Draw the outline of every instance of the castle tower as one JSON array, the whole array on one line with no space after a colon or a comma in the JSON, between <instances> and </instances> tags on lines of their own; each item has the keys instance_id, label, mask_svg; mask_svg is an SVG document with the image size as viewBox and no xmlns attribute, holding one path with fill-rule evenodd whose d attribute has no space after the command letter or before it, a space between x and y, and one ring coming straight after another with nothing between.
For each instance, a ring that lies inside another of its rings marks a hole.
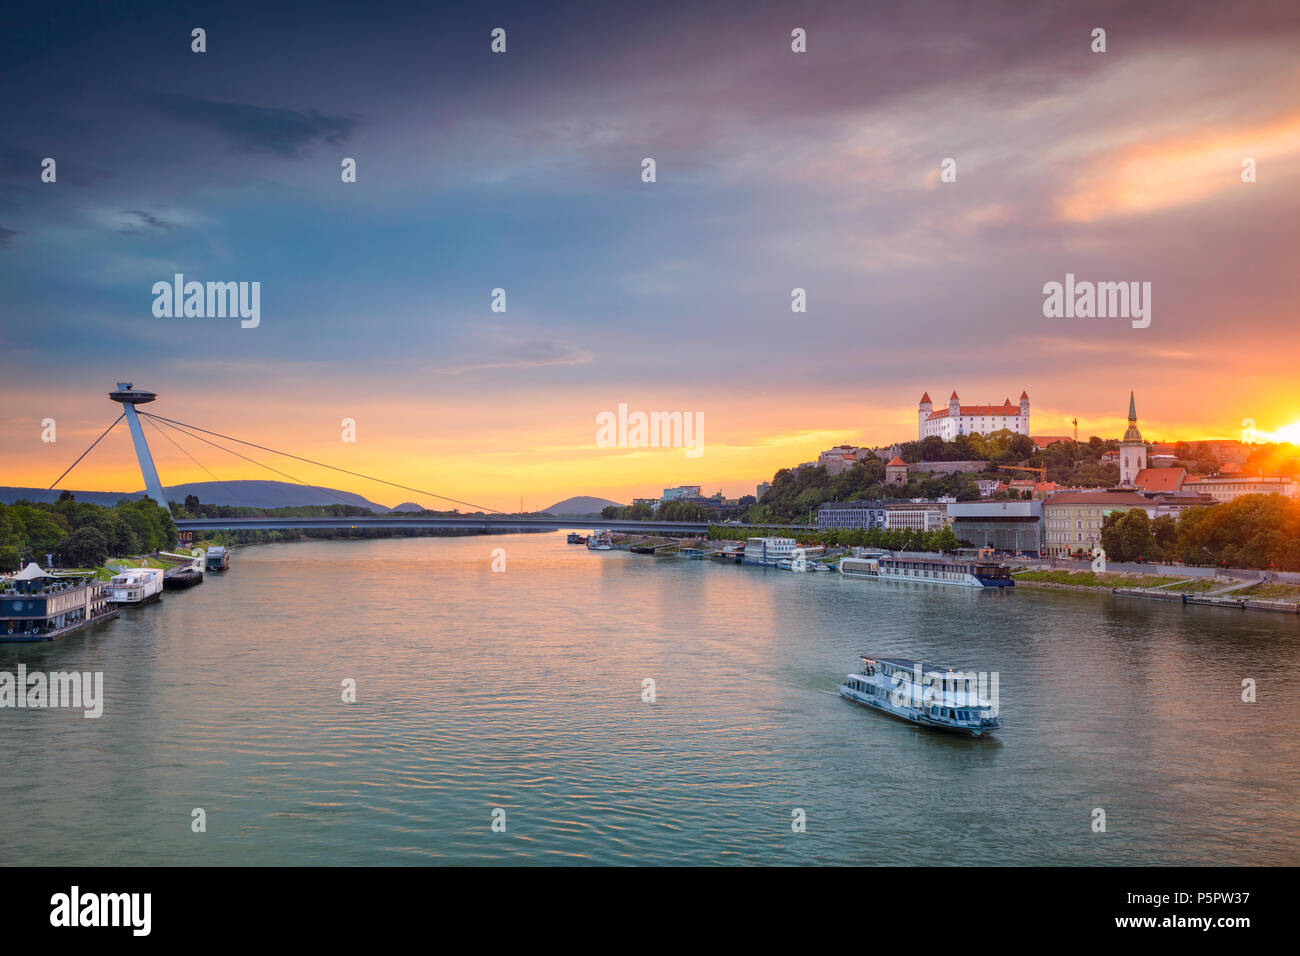
<instances>
[{"instance_id":1,"label":"castle tower","mask_svg":"<svg viewBox=\"0 0 1300 956\"><path fill-rule=\"evenodd\" d=\"M1120 480L1122 485L1130 487L1134 486L1139 472L1146 468L1146 446L1137 425L1134 395L1131 391L1128 425L1120 444Z\"/></svg>"},{"instance_id":2,"label":"castle tower","mask_svg":"<svg viewBox=\"0 0 1300 956\"><path fill-rule=\"evenodd\" d=\"M923 395L919 403L918 410L918 440L925 438L925 427L928 419L933 410L933 406L927 390Z\"/></svg>"},{"instance_id":3,"label":"castle tower","mask_svg":"<svg viewBox=\"0 0 1300 956\"><path fill-rule=\"evenodd\" d=\"M960 404L958 396L955 389L949 399L949 416L956 420L960 415Z\"/></svg>"}]
</instances>

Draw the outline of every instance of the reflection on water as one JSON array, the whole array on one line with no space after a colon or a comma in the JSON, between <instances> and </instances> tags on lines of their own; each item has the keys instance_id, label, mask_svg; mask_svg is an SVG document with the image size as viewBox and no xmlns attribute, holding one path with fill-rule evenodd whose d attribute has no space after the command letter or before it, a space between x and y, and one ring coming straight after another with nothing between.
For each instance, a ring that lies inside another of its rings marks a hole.
<instances>
[{"instance_id":1,"label":"reflection on water","mask_svg":"<svg viewBox=\"0 0 1300 956\"><path fill-rule=\"evenodd\" d=\"M78 711L0 710L5 772L0 778L0 862L52 864L539 863L1299 863L1296 618L1023 588L1008 594L843 579L573 548L556 535L304 543L237 550L229 573L56 645L0 648L0 669L104 670L105 716L89 721ZM998 671L1003 730L992 740L970 740L915 727L841 700L835 690L860 653L917 657L966 669ZM1258 681L1258 703L1240 702L1242 678ZM508 571L491 572L491 548L507 548ZM207 833L191 833L191 810L206 810ZM1106 810L1108 833L1091 832L1093 808ZM807 833L791 832L793 809L806 811ZM507 832L491 831L493 809L506 810ZM346 678L356 680L357 703L340 700ZM642 702L643 679L655 680L656 702Z\"/></svg>"}]
</instances>

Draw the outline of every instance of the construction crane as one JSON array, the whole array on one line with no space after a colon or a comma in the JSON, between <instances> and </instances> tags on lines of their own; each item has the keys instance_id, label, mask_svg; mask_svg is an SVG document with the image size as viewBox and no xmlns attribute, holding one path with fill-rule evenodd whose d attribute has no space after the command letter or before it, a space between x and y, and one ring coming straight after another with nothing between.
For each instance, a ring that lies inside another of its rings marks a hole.
<instances>
[{"instance_id":1,"label":"construction crane","mask_svg":"<svg viewBox=\"0 0 1300 956\"><path fill-rule=\"evenodd\" d=\"M1046 467L1039 468L1024 466L1019 466L999 465L996 467L1012 470L1019 470L1039 473L1041 477L1039 480L1046 481Z\"/></svg>"},{"instance_id":2,"label":"construction crane","mask_svg":"<svg viewBox=\"0 0 1300 956\"><path fill-rule=\"evenodd\" d=\"M1024 466L999 465L996 467L1011 470L1018 470L1038 473L1040 477L1039 480L1044 483L1046 482L1046 467L1039 468ZM1040 493L1039 497L1044 496Z\"/></svg>"}]
</instances>

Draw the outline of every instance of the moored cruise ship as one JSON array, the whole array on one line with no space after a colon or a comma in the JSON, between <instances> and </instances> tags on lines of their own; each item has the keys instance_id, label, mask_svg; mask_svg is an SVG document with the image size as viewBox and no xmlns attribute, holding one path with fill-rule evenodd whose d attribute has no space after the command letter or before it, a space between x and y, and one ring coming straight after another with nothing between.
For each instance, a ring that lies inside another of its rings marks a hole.
<instances>
[{"instance_id":1,"label":"moored cruise ship","mask_svg":"<svg viewBox=\"0 0 1300 956\"><path fill-rule=\"evenodd\" d=\"M612 538L608 531L597 531L587 537L586 546L589 550L604 551L613 550L613 545Z\"/></svg>"},{"instance_id":2,"label":"moored cruise ship","mask_svg":"<svg viewBox=\"0 0 1300 956\"><path fill-rule=\"evenodd\" d=\"M115 575L109 581L105 589L106 598L113 604L128 606L139 606L159 599L163 590L164 571L160 568L132 568Z\"/></svg>"},{"instance_id":3,"label":"moored cruise ship","mask_svg":"<svg viewBox=\"0 0 1300 956\"><path fill-rule=\"evenodd\" d=\"M973 672L956 672L951 668L938 667L903 658L876 658L863 656L860 672L847 675L847 681L839 687L841 696L916 724L981 737L1002 726L995 703L981 695L987 690L997 699L997 675L978 675Z\"/></svg>"},{"instance_id":4,"label":"moored cruise ship","mask_svg":"<svg viewBox=\"0 0 1300 956\"><path fill-rule=\"evenodd\" d=\"M117 617L119 612L106 598L104 582L96 581L90 574L72 575L49 575L33 562L15 574L0 581L0 643L23 643L53 641L93 624Z\"/></svg>"},{"instance_id":5,"label":"moored cruise ship","mask_svg":"<svg viewBox=\"0 0 1300 956\"><path fill-rule=\"evenodd\" d=\"M1015 587L1008 567L990 562L946 560L938 557L843 557L839 564L839 572L846 577L880 580L943 584L969 587L990 588Z\"/></svg>"}]
</instances>

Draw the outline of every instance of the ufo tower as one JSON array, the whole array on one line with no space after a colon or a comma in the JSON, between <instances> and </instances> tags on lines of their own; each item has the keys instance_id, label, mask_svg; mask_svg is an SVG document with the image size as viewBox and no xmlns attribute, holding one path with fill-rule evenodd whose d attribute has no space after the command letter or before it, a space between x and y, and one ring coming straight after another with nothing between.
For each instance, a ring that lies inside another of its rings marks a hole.
<instances>
[{"instance_id":1,"label":"ufo tower","mask_svg":"<svg viewBox=\"0 0 1300 956\"><path fill-rule=\"evenodd\" d=\"M156 503L166 509L167 505L156 469L136 411L136 405L152 402L156 399L156 394L150 391L135 388L132 383L118 383L116 390L109 393L110 400L122 403L145 484L146 492Z\"/></svg>"}]
</instances>

